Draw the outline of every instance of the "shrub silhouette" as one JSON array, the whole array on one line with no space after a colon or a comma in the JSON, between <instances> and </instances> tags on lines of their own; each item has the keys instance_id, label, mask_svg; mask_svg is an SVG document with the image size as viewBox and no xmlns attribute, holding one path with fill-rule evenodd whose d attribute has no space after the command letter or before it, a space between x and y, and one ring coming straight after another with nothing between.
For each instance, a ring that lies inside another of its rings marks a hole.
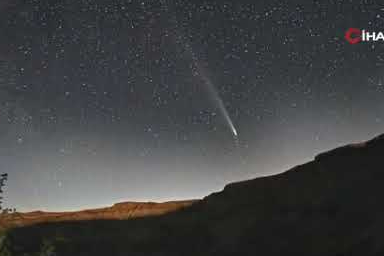
<instances>
[{"instance_id":1,"label":"shrub silhouette","mask_svg":"<svg viewBox=\"0 0 384 256\"><path fill-rule=\"evenodd\" d=\"M0 175L0 207L0 211L2 214L6 214L9 213L13 211L15 211L15 209L11 210L6 208L3 208L3 201L4 197L2 195L4 192L4 190L3 190L6 185L6 181L8 180L8 174L6 173L4 173Z\"/></svg>"}]
</instances>

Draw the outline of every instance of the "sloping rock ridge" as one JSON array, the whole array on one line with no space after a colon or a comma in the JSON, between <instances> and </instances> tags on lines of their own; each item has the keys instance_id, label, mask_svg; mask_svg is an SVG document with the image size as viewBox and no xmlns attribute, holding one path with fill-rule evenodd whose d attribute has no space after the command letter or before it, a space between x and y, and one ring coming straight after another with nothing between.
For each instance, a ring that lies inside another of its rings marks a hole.
<instances>
[{"instance_id":1,"label":"sloping rock ridge","mask_svg":"<svg viewBox=\"0 0 384 256\"><path fill-rule=\"evenodd\" d=\"M5 228L21 227L35 224L53 222L75 221L98 220L121 220L135 218L161 215L175 211L189 206L196 202L196 200L188 200L184 201L174 201L161 203L147 202L127 202L115 204L111 207L70 212L46 212L38 211L26 213L14 213L5 215L0 218L0 227Z\"/></svg>"}]
</instances>

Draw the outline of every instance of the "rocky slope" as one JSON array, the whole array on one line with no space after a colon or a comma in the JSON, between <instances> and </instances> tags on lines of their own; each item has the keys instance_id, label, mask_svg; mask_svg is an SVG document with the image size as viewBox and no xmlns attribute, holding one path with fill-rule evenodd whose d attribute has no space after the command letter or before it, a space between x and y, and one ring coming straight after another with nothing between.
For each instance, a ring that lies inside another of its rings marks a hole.
<instances>
[{"instance_id":1,"label":"rocky slope","mask_svg":"<svg viewBox=\"0 0 384 256\"><path fill-rule=\"evenodd\" d=\"M135 219L114 221L99 221L65 222L35 225L8 231L2 244L1 255L48 255L67 256L106 255L121 256L125 255L146 256L150 255L185 256L237 255L248 256L261 255L265 256L290 255L323 256L373 256L384 255L384 203L382 197L384 193L384 134L368 142L346 146L319 155L312 161L280 174L227 185L223 191L213 194L181 210L159 216Z\"/></svg>"},{"instance_id":2,"label":"rocky slope","mask_svg":"<svg viewBox=\"0 0 384 256\"><path fill-rule=\"evenodd\" d=\"M5 215L0 218L0 229L5 229L28 226L35 224L44 223L76 221L103 220L120 220L143 217L161 215L187 207L197 201L195 200L190 200L188 201L177 201L160 203L146 202L128 202L115 204L111 207L71 212L45 212L39 211L27 213L16 213Z\"/></svg>"}]
</instances>

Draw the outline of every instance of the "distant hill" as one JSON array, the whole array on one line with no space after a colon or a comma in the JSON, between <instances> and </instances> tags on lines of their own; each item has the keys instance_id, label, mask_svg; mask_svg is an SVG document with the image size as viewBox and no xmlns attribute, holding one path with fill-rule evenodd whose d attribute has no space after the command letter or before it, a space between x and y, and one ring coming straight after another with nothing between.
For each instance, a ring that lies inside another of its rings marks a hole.
<instances>
[{"instance_id":1,"label":"distant hill","mask_svg":"<svg viewBox=\"0 0 384 256\"><path fill-rule=\"evenodd\" d=\"M191 200L187 201L177 201L160 203L148 202L129 202L119 203L112 206L103 208L70 212L46 212L38 211L26 213L14 213L0 216L0 229L6 229L29 226L34 224L58 222L78 221L101 220L123 220L135 218L162 215L189 206L198 200Z\"/></svg>"},{"instance_id":2,"label":"distant hill","mask_svg":"<svg viewBox=\"0 0 384 256\"><path fill-rule=\"evenodd\" d=\"M382 197L384 193L384 134L368 142L345 146L319 155L311 162L301 165L281 174L230 184L225 187L223 191L212 194L199 201L183 206L179 210L156 216L150 216L125 220L92 220L45 223L10 229L4 234L1 255L18 256L22 255L93 256L103 255L120 256L191 255L195 256L222 255L255 255L270 256L274 255L337 256L365 256L384 255L384 205Z\"/></svg>"}]
</instances>

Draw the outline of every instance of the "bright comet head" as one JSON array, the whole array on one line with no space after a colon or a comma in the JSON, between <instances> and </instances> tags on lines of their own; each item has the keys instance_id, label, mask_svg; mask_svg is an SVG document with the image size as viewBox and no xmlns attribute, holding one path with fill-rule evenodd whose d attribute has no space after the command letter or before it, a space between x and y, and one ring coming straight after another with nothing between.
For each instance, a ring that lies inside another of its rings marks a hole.
<instances>
[{"instance_id":1,"label":"bright comet head","mask_svg":"<svg viewBox=\"0 0 384 256\"><path fill-rule=\"evenodd\" d=\"M233 128L233 131L232 129L234 136L236 136L237 138L238 134L235 128Z\"/></svg>"}]
</instances>

